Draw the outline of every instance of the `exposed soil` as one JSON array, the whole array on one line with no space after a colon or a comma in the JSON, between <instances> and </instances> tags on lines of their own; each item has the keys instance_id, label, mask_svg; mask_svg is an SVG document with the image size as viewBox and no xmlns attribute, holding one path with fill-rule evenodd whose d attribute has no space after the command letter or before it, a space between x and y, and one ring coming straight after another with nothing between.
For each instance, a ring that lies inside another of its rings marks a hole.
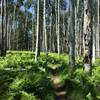
<instances>
[{"instance_id":1,"label":"exposed soil","mask_svg":"<svg viewBox=\"0 0 100 100\"><path fill-rule=\"evenodd\" d=\"M66 97L66 91L65 91L63 86L61 84L61 80L57 74L57 70L56 66L53 66L52 69L52 80L55 88L56 94L56 100L67 100Z\"/></svg>"}]
</instances>

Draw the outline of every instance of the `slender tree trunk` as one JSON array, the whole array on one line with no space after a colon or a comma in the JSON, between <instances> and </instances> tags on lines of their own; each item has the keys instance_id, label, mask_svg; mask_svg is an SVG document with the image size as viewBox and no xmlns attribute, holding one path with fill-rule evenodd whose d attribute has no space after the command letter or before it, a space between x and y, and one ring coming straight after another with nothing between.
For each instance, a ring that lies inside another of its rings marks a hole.
<instances>
[{"instance_id":1,"label":"slender tree trunk","mask_svg":"<svg viewBox=\"0 0 100 100\"><path fill-rule=\"evenodd\" d=\"M2 49L2 21L0 21L0 55L1 57ZM0 13L1 11L0 15L2 16L2 0L0 2L1 6L0 4L1 8L0 11L1 9Z\"/></svg>"},{"instance_id":2,"label":"slender tree trunk","mask_svg":"<svg viewBox=\"0 0 100 100\"><path fill-rule=\"evenodd\" d=\"M92 63L95 64L96 56L95 52L96 54L96 33L95 28L96 30L95 23L95 18L93 21L93 46L92 50L93 48L92 52L93 50L92 59Z\"/></svg>"},{"instance_id":3,"label":"slender tree trunk","mask_svg":"<svg viewBox=\"0 0 100 100\"><path fill-rule=\"evenodd\" d=\"M75 23L75 12L74 14L75 10L75 4L74 0L70 0L70 41L69 39L70 43L70 65L72 69L75 67L75 25L74 27Z\"/></svg>"},{"instance_id":4,"label":"slender tree trunk","mask_svg":"<svg viewBox=\"0 0 100 100\"><path fill-rule=\"evenodd\" d=\"M46 41L45 38L46 40L45 35L46 32L45 27L46 29L45 22L45 2L46 4L45 0L42 1L44 1L43 10L43 44L42 45L43 47L42 48L44 53L46 50Z\"/></svg>"},{"instance_id":5,"label":"slender tree trunk","mask_svg":"<svg viewBox=\"0 0 100 100\"><path fill-rule=\"evenodd\" d=\"M75 34L76 40L75 38L76 41L75 52L76 50L75 55L78 56L78 47L79 43L77 42L79 41L78 37L79 39L78 34L79 34L77 28L78 30L78 25L77 21L78 23L77 10L77 2L75 0L76 5L75 6Z\"/></svg>"},{"instance_id":6,"label":"slender tree trunk","mask_svg":"<svg viewBox=\"0 0 100 100\"><path fill-rule=\"evenodd\" d=\"M43 15L43 33L45 37L44 40L45 38L45 48L46 58L47 60L48 50L48 46L47 43L48 45L47 41L48 43L47 38L46 25L46 11L45 13L46 9L46 0L44 0L44 4Z\"/></svg>"},{"instance_id":7,"label":"slender tree trunk","mask_svg":"<svg viewBox=\"0 0 100 100\"><path fill-rule=\"evenodd\" d=\"M57 42L58 44L57 43L58 47L58 54L60 54L60 0L58 0L58 20L57 33Z\"/></svg>"},{"instance_id":8,"label":"slender tree trunk","mask_svg":"<svg viewBox=\"0 0 100 100\"><path fill-rule=\"evenodd\" d=\"M12 42L12 48L14 51L15 47L15 33L16 35L15 29L15 25L16 13L16 5L14 5L14 9L13 14L14 12L13 17L13 34L12 39L13 37Z\"/></svg>"},{"instance_id":9,"label":"slender tree trunk","mask_svg":"<svg viewBox=\"0 0 100 100\"><path fill-rule=\"evenodd\" d=\"M53 37L53 51L55 52L56 51L55 47L56 49L55 44L57 45L57 50L58 50L58 45L57 44L58 40L57 38L59 38L57 36L58 34L58 16L57 18L58 14L57 5L57 0L55 2L55 20L56 18L55 26L56 28L55 33L57 33L52 35ZM57 37L56 40L57 39L56 41L55 39L55 37ZM54 29L53 27L53 31L54 33ZM57 43L55 43L55 42L56 42Z\"/></svg>"},{"instance_id":10,"label":"slender tree trunk","mask_svg":"<svg viewBox=\"0 0 100 100\"><path fill-rule=\"evenodd\" d=\"M35 51L35 25L33 15L32 18L32 50Z\"/></svg>"},{"instance_id":11,"label":"slender tree trunk","mask_svg":"<svg viewBox=\"0 0 100 100\"><path fill-rule=\"evenodd\" d=\"M10 28L9 30L10 26L10 23L9 25L10 18L8 17L7 29L7 49L9 49L9 33L8 35Z\"/></svg>"},{"instance_id":12,"label":"slender tree trunk","mask_svg":"<svg viewBox=\"0 0 100 100\"><path fill-rule=\"evenodd\" d=\"M1 27L2 27L1 30L2 30L1 33L0 38L1 36L1 44L0 42L1 46L0 48L1 50L1 54L0 55L3 56L4 54L4 0L2 0L1 3L1 12L2 20L1 24L2 22Z\"/></svg>"},{"instance_id":13,"label":"slender tree trunk","mask_svg":"<svg viewBox=\"0 0 100 100\"><path fill-rule=\"evenodd\" d=\"M28 34L28 30L27 32L28 28L27 30L28 24L28 15L26 11L26 16L25 20L26 18L25 23L25 49L28 50L29 50L28 46L29 47Z\"/></svg>"},{"instance_id":14,"label":"slender tree trunk","mask_svg":"<svg viewBox=\"0 0 100 100\"><path fill-rule=\"evenodd\" d=\"M7 45L7 0L4 0L4 6L5 4L4 8L5 12L4 10L5 14L5 32L4 39L5 37L4 42L4 55L6 55Z\"/></svg>"},{"instance_id":15,"label":"slender tree trunk","mask_svg":"<svg viewBox=\"0 0 100 100\"><path fill-rule=\"evenodd\" d=\"M11 36L12 26L10 20L11 20L9 16L8 25L9 29L8 27L9 31L8 29L8 50L11 50Z\"/></svg>"},{"instance_id":16,"label":"slender tree trunk","mask_svg":"<svg viewBox=\"0 0 100 100\"><path fill-rule=\"evenodd\" d=\"M85 0L84 3L84 69L86 73L90 74L91 73L92 65L92 12L91 14L92 11L92 7L91 9L92 6L91 5L92 1L90 0Z\"/></svg>"},{"instance_id":17,"label":"slender tree trunk","mask_svg":"<svg viewBox=\"0 0 100 100\"><path fill-rule=\"evenodd\" d=\"M50 42L49 40L50 44L50 45L49 49L51 53L52 50L52 16L53 18L52 13L52 6L50 6L51 10L50 15Z\"/></svg>"},{"instance_id":18,"label":"slender tree trunk","mask_svg":"<svg viewBox=\"0 0 100 100\"><path fill-rule=\"evenodd\" d=\"M35 48L34 47L34 32L35 34L34 27L34 19L32 15L32 50L33 52Z\"/></svg>"},{"instance_id":19,"label":"slender tree trunk","mask_svg":"<svg viewBox=\"0 0 100 100\"><path fill-rule=\"evenodd\" d=\"M39 40L39 0L37 0L37 24L36 37L36 46L35 57L35 61L38 61L39 57L39 43L40 45Z\"/></svg>"},{"instance_id":20,"label":"slender tree trunk","mask_svg":"<svg viewBox=\"0 0 100 100\"><path fill-rule=\"evenodd\" d=\"M63 31L64 37L62 38L65 38L61 40L63 40L63 52L65 52L66 48L66 38L65 25L65 11L63 7L64 12L63 10Z\"/></svg>"},{"instance_id":21,"label":"slender tree trunk","mask_svg":"<svg viewBox=\"0 0 100 100\"><path fill-rule=\"evenodd\" d=\"M100 37L99 26L100 26L99 23L99 15L100 17L99 12L100 12L99 8L100 4L100 1L98 0L98 27L97 25L98 30L97 28L98 34L98 56L100 56Z\"/></svg>"}]
</instances>

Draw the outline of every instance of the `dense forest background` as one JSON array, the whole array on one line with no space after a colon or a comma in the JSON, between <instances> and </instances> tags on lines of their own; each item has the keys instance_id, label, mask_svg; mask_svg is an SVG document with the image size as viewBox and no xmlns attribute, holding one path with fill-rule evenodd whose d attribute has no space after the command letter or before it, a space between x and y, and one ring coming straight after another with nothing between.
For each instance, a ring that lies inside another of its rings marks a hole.
<instances>
[{"instance_id":1,"label":"dense forest background","mask_svg":"<svg viewBox=\"0 0 100 100\"><path fill-rule=\"evenodd\" d=\"M65 100L100 100L100 74L99 76L100 70L100 0L0 0L0 79L0 100L63 100L62 97ZM64 98L60 93L64 92ZM61 85L59 93L59 84Z\"/></svg>"}]
</instances>

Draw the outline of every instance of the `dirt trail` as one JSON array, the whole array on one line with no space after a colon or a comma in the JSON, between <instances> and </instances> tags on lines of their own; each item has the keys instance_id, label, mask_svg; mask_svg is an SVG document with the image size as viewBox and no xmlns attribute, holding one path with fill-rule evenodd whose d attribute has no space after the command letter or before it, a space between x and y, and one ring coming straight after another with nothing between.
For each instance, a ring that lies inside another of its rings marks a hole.
<instances>
[{"instance_id":1,"label":"dirt trail","mask_svg":"<svg viewBox=\"0 0 100 100\"><path fill-rule=\"evenodd\" d=\"M57 70L56 66L53 66L52 69L52 80L55 88L56 94L56 100L67 100L66 97L66 92L62 86L61 84L61 80L60 79L58 75L57 77Z\"/></svg>"}]
</instances>

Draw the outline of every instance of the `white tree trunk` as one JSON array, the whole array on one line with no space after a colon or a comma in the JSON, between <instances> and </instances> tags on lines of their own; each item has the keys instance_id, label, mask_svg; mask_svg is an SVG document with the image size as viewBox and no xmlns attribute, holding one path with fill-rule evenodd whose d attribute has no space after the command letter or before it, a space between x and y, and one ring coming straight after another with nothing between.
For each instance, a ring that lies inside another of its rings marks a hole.
<instances>
[{"instance_id":1,"label":"white tree trunk","mask_svg":"<svg viewBox=\"0 0 100 100\"><path fill-rule=\"evenodd\" d=\"M46 11L45 13L46 7L46 0L44 0L44 4L43 15L43 33L45 37L44 36L45 42L45 49L46 57L47 59L47 54L48 50L47 45L48 47L47 43L47 41L48 43L47 38L46 25Z\"/></svg>"},{"instance_id":2,"label":"white tree trunk","mask_svg":"<svg viewBox=\"0 0 100 100\"><path fill-rule=\"evenodd\" d=\"M37 23L36 36L36 47L35 56L35 60L36 62L39 58L39 0L37 0Z\"/></svg>"},{"instance_id":3,"label":"white tree trunk","mask_svg":"<svg viewBox=\"0 0 100 100\"><path fill-rule=\"evenodd\" d=\"M50 39L49 44L50 42L49 46L50 44L49 50L51 53L52 49L52 16L53 18L52 13L52 5L51 7L51 11L50 15L51 13L50 18Z\"/></svg>"},{"instance_id":4,"label":"white tree trunk","mask_svg":"<svg viewBox=\"0 0 100 100\"><path fill-rule=\"evenodd\" d=\"M100 42L99 44L100 40L99 29L100 24L99 26L99 15L100 17L99 13L99 9L100 1L98 0L98 27L97 25L98 30L97 28L98 34L98 58L100 55Z\"/></svg>"},{"instance_id":5,"label":"white tree trunk","mask_svg":"<svg viewBox=\"0 0 100 100\"><path fill-rule=\"evenodd\" d=\"M93 50L92 59L92 63L95 64L96 56L96 32L95 28L96 30L95 24L95 20L92 22L94 23L93 26L93 46L92 50L93 48L92 52Z\"/></svg>"}]
</instances>

